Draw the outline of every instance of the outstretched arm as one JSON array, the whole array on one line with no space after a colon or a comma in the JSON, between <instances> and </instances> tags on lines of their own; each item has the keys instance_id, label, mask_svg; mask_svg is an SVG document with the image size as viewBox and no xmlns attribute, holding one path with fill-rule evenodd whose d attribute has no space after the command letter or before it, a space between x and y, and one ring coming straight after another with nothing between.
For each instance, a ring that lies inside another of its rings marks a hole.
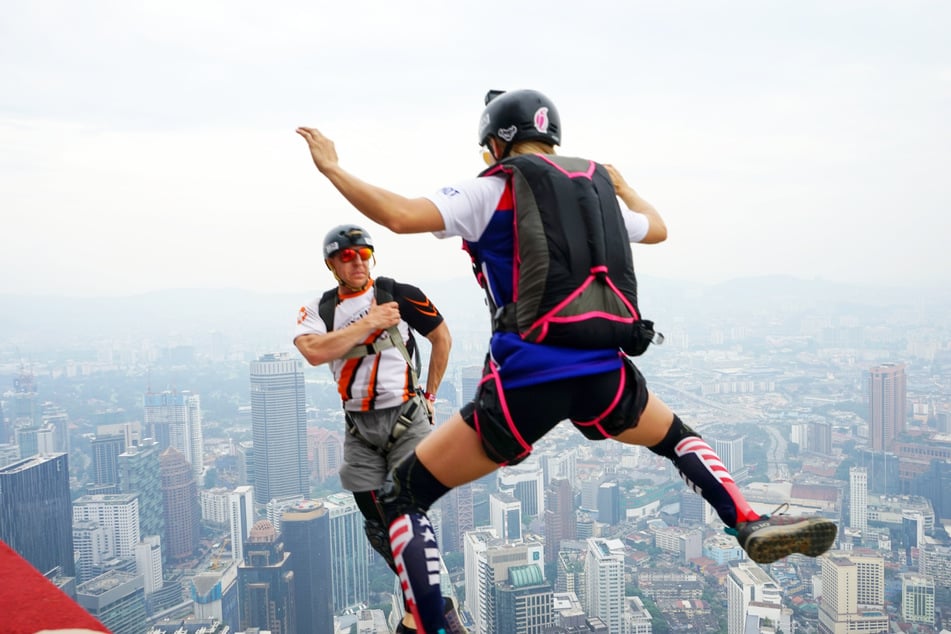
<instances>
[{"instance_id":1,"label":"outstretched arm","mask_svg":"<svg viewBox=\"0 0 951 634\"><path fill-rule=\"evenodd\" d=\"M408 198L365 182L346 171L340 166L333 141L326 137L315 128L300 127L295 131L306 140L316 167L347 200L359 211L373 221L397 233L420 233L444 230L445 226L441 215L435 205L426 198Z\"/></svg>"},{"instance_id":2,"label":"outstretched arm","mask_svg":"<svg viewBox=\"0 0 951 634\"><path fill-rule=\"evenodd\" d=\"M662 242L667 238L667 228L662 218L655 208L638 194L624 179L613 165L605 164L607 170L615 187L616 194L631 211L640 213L647 217L649 224L648 232L640 242L650 244Z\"/></svg>"}]
</instances>

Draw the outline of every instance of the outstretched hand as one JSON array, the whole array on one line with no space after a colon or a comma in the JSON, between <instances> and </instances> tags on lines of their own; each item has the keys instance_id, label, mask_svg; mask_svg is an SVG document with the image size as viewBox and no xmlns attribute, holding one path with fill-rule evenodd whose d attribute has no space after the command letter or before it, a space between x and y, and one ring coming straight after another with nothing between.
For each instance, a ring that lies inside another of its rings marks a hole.
<instances>
[{"instance_id":1,"label":"outstretched hand","mask_svg":"<svg viewBox=\"0 0 951 634\"><path fill-rule=\"evenodd\" d=\"M328 138L315 128L303 127L297 127L296 132L306 140L310 150L313 161L319 171L323 173L330 169L338 164L338 158L333 141Z\"/></svg>"}]
</instances>

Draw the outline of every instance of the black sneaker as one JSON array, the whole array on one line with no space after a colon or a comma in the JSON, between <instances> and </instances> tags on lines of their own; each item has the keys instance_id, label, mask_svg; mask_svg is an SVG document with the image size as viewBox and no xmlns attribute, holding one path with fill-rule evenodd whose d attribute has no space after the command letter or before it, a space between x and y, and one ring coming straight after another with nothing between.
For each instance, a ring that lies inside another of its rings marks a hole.
<instances>
[{"instance_id":1,"label":"black sneaker","mask_svg":"<svg viewBox=\"0 0 951 634\"><path fill-rule=\"evenodd\" d=\"M736 528L727 532L735 535L739 543L753 561L766 565L796 552L812 557L816 557L826 552L834 543L838 529L832 521L819 517L804 517L780 515L764 515L755 521L739 523ZM789 506L784 504L779 509Z\"/></svg>"}]
</instances>

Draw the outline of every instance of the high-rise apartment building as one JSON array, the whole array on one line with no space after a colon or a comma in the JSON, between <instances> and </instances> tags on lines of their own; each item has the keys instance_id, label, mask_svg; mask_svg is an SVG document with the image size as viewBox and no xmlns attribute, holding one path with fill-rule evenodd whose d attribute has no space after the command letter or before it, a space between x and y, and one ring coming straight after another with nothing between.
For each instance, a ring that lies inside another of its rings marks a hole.
<instances>
[{"instance_id":1,"label":"high-rise apartment building","mask_svg":"<svg viewBox=\"0 0 951 634\"><path fill-rule=\"evenodd\" d=\"M286 551L273 526L266 520L259 520L252 528L251 533L245 545L245 560L238 567L240 626L242 630L253 628L283 633L296 632L295 580L289 564L290 553Z\"/></svg>"},{"instance_id":2,"label":"high-rise apartment building","mask_svg":"<svg viewBox=\"0 0 951 634\"><path fill-rule=\"evenodd\" d=\"M867 394L869 410L868 425L872 451L888 451L892 449L896 438L905 429L906 413L906 385L907 381L904 363L885 363L871 368L868 375Z\"/></svg>"},{"instance_id":3,"label":"high-rise apartment building","mask_svg":"<svg viewBox=\"0 0 951 634\"><path fill-rule=\"evenodd\" d=\"M175 562L188 559L198 547L200 535L200 505L192 468L183 455L173 447L169 447L160 455L160 468L165 519L165 533L163 542L167 561Z\"/></svg>"},{"instance_id":4,"label":"high-rise apartment building","mask_svg":"<svg viewBox=\"0 0 951 634\"><path fill-rule=\"evenodd\" d=\"M524 462L497 471L497 482L499 491L509 493L521 502L523 515L527 517L543 517L545 508L544 493L544 472L536 460L530 458Z\"/></svg>"},{"instance_id":5,"label":"high-rise apartment building","mask_svg":"<svg viewBox=\"0 0 951 634\"><path fill-rule=\"evenodd\" d=\"M284 510L282 521L282 534L286 551L290 552L289 566L294 576L297 631L315 634L333 634L333 594L331 586L332 573L331 556L330 521L329 510L320 502L307 499Z\"/></svg>"},{"instance_id":6,"label":"high-rise apartment building","mask_svg":"<svg viewBox=\"0 0 951 634\"><path fill-rule=\"evenodd\" d=\"M350 493L337 493L320 500L329 512L331 548L331 576L333 595L333 611L338 612L367 602L369 595L369 558L367 538L363 526L363 517Z\"/></svg>"},{"instance_id":7,"label":"high-rise apartment building","mask_svg":"<svg viewBox=\"0 0 951 634\"><path fill-rule=\"evenodd\" d=\"M900 575L901 581L901 608L902 620L909 623L920 623L932 627L935 623L935 581L932 577L915 573L904 573Z\"/></svg>"},{"instance_id":8,"label":"high-rise apartment building","mask_svg":"<svg viewBox=\"0 0 951 634\"><path fill-rule=\"evenodd\" d=\"M587 552L585 560L585 598L587 615L601 618L607 625L610 634L624 634L624 598L625 594L624 575L624 546L620 540L613 539L589 538L587 542Z\"/></svg>"},{"instance_id":9,"label":"high-rise apartment building","mask_svg":"<svg viewBox=\"0 0 951 634\"><path fill-rule=\"evenodd\" d=\"M744 437L734 434L728 434L721 437L714 438L711 443L713 449L729 472L733 473L737 473L745 466L743 453Z\"/></svg>"},{"instance_id":10,"label":"high-rise apartment building","mask_svg":"<svg viewBox=\"0 0 951 634\"><path fill-rule=\"evenodd\" d=\"M243 561L244 557L243 547L245 541L249 536L254 523L253 488L244 484L235 488L228 496L229 508L229 517L230 539L233 560Z\"/></svg>"},{"instance_id":11,"label":"high-rise apartment building","mask_svg":"<svg viewBox=\"0 0 951 634\"><path fill-rule=\"evenodd\" d=\"M862 531L867 531L868 511L868 476L865 467L851 467L849 471L850 481L850 497L849 512L850 527Z\"/></svg>"},{"instance_id":12,"label":"high-rise apartment building","mask_svg":"<svg viewBox=\"0 0 951 634\"><path fill-rule=\"evenodd\" d=\"M58 566L66 576L76 576L73 556L72 503L69 486L68 454L60 453L28 458L0 468L0 538L44 575Z\"/></svg>"},{"instance_id":13,"label":"high-rise apartment building","mask_svg":"<svg viewBox=\"0 0 951 634\"><path fill-rule=\"evenodd\" d=\"M145 409L144 413L147 435L157 440L162 451L169 447L173 447L182 454L191 467L195 481L199 484L203 479L203 462L204 454L200 399L199 395L188 391L167 391L159 393L149 392L145 394Z\"/></svg>"},{"instance_id":14,"label":"high-rise apartment building","mask_svg":"<svg viewBox=\"0 0 951 634\"><path fill-rule=\"evenodd\" d=\"M135 547L140 542L139 523L138 494L92 495L82 496L73 501L73 522L92 522L101 526L106 541L105 548L111 556L124 559L135 557Z\"/></svg>"},{"instance_id":15,"label":"high-rise apartment building","mask_svg":"<svg viewBox=\"0 0 951 634\"><path fill-rule=\"evenodd\" d=\"M149 439L140 444L130 446L118 456L119 490L123 493L137 493L139 497L140 536L154 535L162 537L165 532L164 509L160 463L160 450L157 441Z\"/></svg>"},{"instance_id":16,"label":"high-rise apartment building","mask_svg":"<svg viewBox=\"0 0 951 634\"><path fill-rule=\"evenodd\" d=\"M819 634L849 634L853 632L889 632L889 622L884 603L884 560L880 555L837 551L820 558L822 593L819 604Z\"/></svg>"},{"instance_id":17,"label":"high-rise apartment building","mask_svg":"<svg viewBox=\"0 0 951 634\"><path fill-rule=\"evenodd\" d=\"M304 497L309 495L308 469L306 451L306 420L304 378L301 362L286 353L264 355L250 364L250 377L252 428L254 452L254 481L255 503L262 505L275 498L297 495Z\"/></svg>"},{"instance_id":18,"label":"high-rise apartment building","mask_svg":"<svg viewBox=\"0 0 951 634\"><path fill-rule=\"evenodd\" d=\"M337 475L343 464L343 439L340 433L322 428L307 428L308 455L311 465L311 475L316 482L322 482L333 476Z\"/></svg>"},{"instance_id":19,"label":"high-rise apartment building","mask_svg":"<svg viewBox=\"0 0 951 634\"><path fill-rule=\"evenodd\" d=\"M598 493L598 522L612 526L621 522L624 517L624 512L620 490L619 483L613 480L601 483Z\"/></svg>"},{"instance_id":20,"label":"high-rise apartment building","mask_svg":"<svg viewBox=\"0 0 951 634\"><path fill-rule=\"evenodd\" d=\"M757 563L747 560L730 565L727 583L728 618L728 634L743 634L748 631L747 622L750 616L766 617L786 632L792 631L787 616L785 624L781 622L783 617L782 598L782 589ZM754 631L759 632L758 626Z\"/></svg>"}]
</instances>

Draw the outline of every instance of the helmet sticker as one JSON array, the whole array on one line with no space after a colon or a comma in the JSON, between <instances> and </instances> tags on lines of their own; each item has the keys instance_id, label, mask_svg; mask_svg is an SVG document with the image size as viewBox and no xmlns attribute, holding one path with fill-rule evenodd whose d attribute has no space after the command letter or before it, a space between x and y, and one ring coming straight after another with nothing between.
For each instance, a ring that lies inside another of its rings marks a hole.
<instances>
[{"instance_id":1,"label":"helmet sticker","mask_svg":"<svg viewBox=\"0 0 951 634\"><path fill-rule=\"evenodd\" d=\"M335 252L339 249L339 243L335 241L325 245L325 256Z\"/></svg>"},{"instance_id":2,"label":"helmet sticker","mask_svg":"<svg viewBox=\"0 0 951 634\"><path fill-rule=\"evenodd\" d=\"M479 133L481 137L486 128L490 125L491 121L489 113L485 112L482 116L479 126Z\"/></svg>"},{"instance_id":3,"label":"helmet sticker","mask_svg":"<svg viewBox=\"0 0 951 634\"><path fill-rule=\"evenodd\" d=\"M506 128L501 128L497 131L497 135L504 141L509 142L513 140L517 133L517 126L513 125Z\"/></svg>"},{"instance_id":4,"label":"helmet sticker","mask_svg":"<svg viewBox=\"0 0 951 634\"><path fill-rule=\"evenodd\" d=\"M534 125L537 131L541 133L547 133L549 125L548 108L543 106L536 111L533 118Z\"/></svg>"}]
</instances>

